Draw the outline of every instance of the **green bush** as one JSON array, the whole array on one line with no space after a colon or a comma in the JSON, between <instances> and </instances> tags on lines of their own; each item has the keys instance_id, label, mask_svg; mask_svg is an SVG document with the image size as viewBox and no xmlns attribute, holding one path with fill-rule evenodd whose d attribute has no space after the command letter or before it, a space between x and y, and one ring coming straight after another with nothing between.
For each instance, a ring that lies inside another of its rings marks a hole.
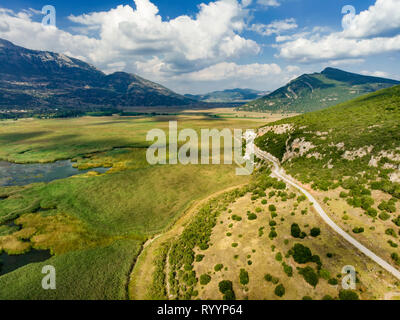
<instances>
[{"instance_id":1,"label":"green bush","mask_svg":"<svg viewBox=\"0 0 400 320\"><path fill-rule=\"evenodd\" d=\"M269 211L274 212L278 211L277 210L276 206L274 205L269 205Z\"/></svg>"},{"instance_id":2,"label":"green bush","mask_svg":"<svg viewBox=\"0 0 400 320\"><path fill-rule=\"evenodd\" d=\"M214 270L217 272L221 271L223 268L223 264L217 264L216 266L215 264Z\"/></svg>"},{"instance_id":3,"label":"green bush","mask_svg":"<svg viewBox=\"0 0 400 320\"><path fill-rule=\"evenodd\" d=\"M204 274L200 276L200 284L203 285L207 285L211 280L211 276L208 275L208 274Z\"/></svg>"},{"instance_id":4,"label":"green bush","mask_svg":"<svg viewBox=\"0 0 400 320\"><path fill-rule=\"evenodd\" d=\"M232 215L232 220L237 221L241 221L242 219L243 218L237 215Z\"/></svg>"},{"instance_id":5,"label":"green bush","mask_svg":"<svg viewBox=\"0 0 400 320\"><path fill-rule=\"evenodd\" d=\"M260 202L264 205L268 204L267 203L267 200L265 199L264 199Z\"/></svg>"},{"instance_id":6,"label":"green bush","mask_svg":"<svg viewBox=\"0 0 400 320\"><path fill-rule=\"evenodd\" d=\"M363 227L355 227L352 231L354 232L352 233L358 234L363 233L365 231Z\"/></svg>"},{"instance_id":7,"label":"green bush","mask_svg":"<svg viewBox=\"0 0 400 320\"><path fill-rule=\"evenodd\" d=\"M300 264L304 264L312 261L312 253L310 249L301 244L295 244L293 248L292 249L293 253L293 257L296 262Z\"/></svg>"},{"instance_id":8,"label":"green bush","mask_svg":"<svg viewBox=\"0 0 400 320\"><path fill-rule=\"evenodd\" d=\"M232 291L233 293L233 285L231 281L228 280L224 280L219 283L219 291L223 294L224 294L228 291Z\"/></svg>"},{"instance_id":9,"label":"green bush","mask_svg":"<svg viewBox=\"0 0 400 320\"><path fill-rule=\"evenodd\" d=\"M312 237L318 237L321 233L320 228L315 227L311 229L310 234Z\"/></svg>"},{"instance_id":10,"label":"green bush","mask_svg":"<svg viewBox=\"0 0 400 320\"><path fill-rule=\"evenodd\" d=\"M302 275L305 281L315 288L317 285L319 281L318 275L317 274L311 267L307 266L307 267L299 269L299 274Z\"/></svg>"},{"instance_id":11,"label":"green bush","mask_svg":"<svg viewBox=\"0 0 400 320\"><path fill-rule=\"evenodd\" d=\"M293 275L293 268L285 263L284 261L282 264L284 271L287 275L288 277L292 277Z\"/></svg>"},{"instance_id":12,"label":"green bush","mask_svg":"<svg viewBox=\"0 0 400 320\"><path fill-rule=\"evenodd\" d=\"M249 277L248 273L245 269L241 269L240 272L239 279L241 284L243 285L247 285L249 282Z\"/></svg>"},{"instance_id":13,"label":"green bush","mask_svg":"<svg viewBox=\"0 0 400 320\"><path fill-rule=\"evenodd\" d=\"M277 237L277 235L276 231L272 230L271 230L269 234L269 237L271 240Z\"/></svg>"},{"instance_id":14,"label":"green bush","mask_svg":"<svg viewBox=\"0 0 400 320\"><path fill-rule=\"evenodd\" d=\"M379 214L379 218L384 221L388 221L386 220L390 219L391 216L387 213L385 212L383 212Z\"/></svg>"},{"instance_id":15,"label":"green bush","mask_svg":"<svg viewBox=\"0 0 400 320\"><path fill-rule=\"evenodd\" d=\"M279 251L275 256L276 261L277 261L281 262L283 258L281 253Z\"/></svg>"},{"instance_id":16,"label":"green bush","mask_svg":"<svg viewBox=\"0 0 400 320\"><path fill-rule=\"evenodd\" d=\"M341 290L339 293L339 299L342 300L359 300L359 297L357 293L351 290Z\"/></svg>"},{"instance_id":17,"label":"green bush","mask_svg":"<svg viewBox=\"0 0 400 320\"><path fill-rule=\"evenodd\" d=\"M249 213L248 215L247 213L248 219L249 220L256 220L257 219L257 215L253 213Z\"/></svg>"},{"instance_id":18,"label":"green bush","mask_svg":"<svg viewBox=\"0 0 400 320\"><path fill-rule=\"evenodd\" d=\"M285 295L286 290L285 289L283 285L281 284L279 284L275 289L274 293L279 297L283 297L281 296Z\"/></svg>"},{"instance_id":19,"label":"green bush","mask_svg":"<svg viewBox=\"0 0 400 320\"><path fill-rule=\"evenodd\" d=\"M328 282L330 285L334 285L333 286L338 284L338 280L336 278L332 278L328 280Z\"/></svg>"},{"instance_id":20,"label":"green bush","mask_svg":"<svg viewBox=\"0 0 400 320\"><path fill-rule=\"evenodd\" d=\"M236 297L234 292L235 291L230 290L226 291L223 297L224 300L227 301L231 301L236 300Z\"/></svg>"},{"instance_id":21,"label":"green bush","mask_svg":"<svg viewBox=\"0 0 400 320\"><path fill-rule=\"evenodd\" d=\"M198 255L196 255L195 260L197 262L201 262L205 256L200 254Z\"/></svg>"}]
</instances>

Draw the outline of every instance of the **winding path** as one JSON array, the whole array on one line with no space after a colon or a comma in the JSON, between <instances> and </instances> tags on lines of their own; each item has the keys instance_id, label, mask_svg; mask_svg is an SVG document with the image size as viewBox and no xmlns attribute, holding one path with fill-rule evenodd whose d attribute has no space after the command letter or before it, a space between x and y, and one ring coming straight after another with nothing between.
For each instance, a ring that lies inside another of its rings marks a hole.
<instances>
[{"instance_id":1,"label":"winding path","mask_svg":"<svg viewBox=\"0 0 400 320\"><path fill-rule=\"evenodd\" d=\"M316 210L321 217L332 229L346 240L364 254L400 280L400 272L394 267L378 256L359 242L354 238L338 226L326 213L314 197L306 190L300 186L290 177L286 174L283 168L281 168L277 159L268 153L261 150L255 146L254 152L256 156L264 160L272 162L274 167L272 171L273 175L289 184L303 193L313 205Z\"/></svg>"}]
</instances>

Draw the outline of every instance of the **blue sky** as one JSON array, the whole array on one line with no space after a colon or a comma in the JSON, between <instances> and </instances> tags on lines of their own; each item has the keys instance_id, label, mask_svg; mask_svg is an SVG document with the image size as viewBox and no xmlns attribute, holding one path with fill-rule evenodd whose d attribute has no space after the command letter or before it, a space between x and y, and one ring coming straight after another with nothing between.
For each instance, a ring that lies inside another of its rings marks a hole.
<instances>
[{"instance_id":1,"label":"blue sky","mask_svg":"<svg viewBox=\"0 0 400 320\"><path fill-rule=\"evenodd\" d=\"M82 1L48 0L42 1L22 0L0 1L0 37L32 49L54 51L82 59L108 73L119 71L131 72L160 83L180 93L199 93L235 87L248 87L261 90L274 90L302 73L319 72L327 66L331 66L354 72L400 79L400 8L398 0L218 0L211 1L177 0L112 0ZM42 26L41 8L46 4L56 7L57 27ZM355 7L355 16L341 14L345 4ZM343 29L342 20L345 16L347 28Z\"/></svg>"}]
</instances>

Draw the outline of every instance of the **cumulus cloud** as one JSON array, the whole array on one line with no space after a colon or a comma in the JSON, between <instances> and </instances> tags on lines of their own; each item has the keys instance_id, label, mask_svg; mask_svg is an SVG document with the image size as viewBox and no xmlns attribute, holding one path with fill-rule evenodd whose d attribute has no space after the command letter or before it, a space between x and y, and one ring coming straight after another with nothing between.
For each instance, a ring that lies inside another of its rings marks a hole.
<instances>
[{"instance_id":1,"label":"cumulus cloud","mask_svg":"<svg viewBox=\"0 0 400 320\"><path fill-rule=\"evenodd\" d=\"M282 43L279 46L279 56L285 58L306 63L311 62L338 60L358 59L373 55L390 52L400 51L400 7L397 0L377 0L376 3L367 10L360 13L353 18L346 30L339 32L332 32L328 34L321 34L317 32L307 33L290 37L281 37L276 40Z\"/></svg>"},{"instance_id":2,"label":"cumulus cloud","mask_svg":"<svg viewBox=\"0 0 400 320\"><path fill-rule=\"evenodd\" d=\"M380 77L385 78L389 78L390 76L387 72L381 71L375 71L371 72L366 70L364 70L360 72L361 74L369 76Z\"/></svg>"},{"instance_id":3,"label":"cumulus cloud","mask_svg":"<svg viewBox=\"0 0 400 320\"><path fill-rule=\"evenodd\" d=\"M79 25L74 34L55 28L41 26L40 22L35 22L32 17L33 13L23 12L14 13L9 10L0 10L0 21L12 27L8 30L0 27L0 36L21 45L35 49L45 49L63 53L82 59L106 70L114 70L122 65L126 71L136 72L136 68L150 67L166 77L172 75L197 71L217 63L242 56L260 53L260 48L255 41L242 37L241 33L245 28L249 12L244 8L252 1L222 0L200 5L197 15L193 18L185 15L166 21L161 16L157 7L149 0L134 0L136 7L121 5L108 11L98 12L68 17L71 21Z\"/></svg>"},{"instance_id":4,"label":"cumulus cloud","mask_svg":"<svg viewBox=\"0 0 400 320\"><path fill-rule=\"evenodd\" d=\"M354 19L351 19L348 26L344 32L344 36L349 37L362 38L383 35L391 32L400 30L400 8L398 0L377 0L375 4L368 9L355 16Z\"/></svg>"},{"instance_id":5,"label":"cumulus cloud","mask_svg":"<svg viewBox=\"0 0 400 320\"><path fill-rule=\"evenodd\" d=\"M287 18L289 19L281 20L277 20L267 25L265 24L253 24L250 28L250 30L254 31L261 35L265 36L269 36L275 34L279 35L283 32L290 30L296 29L298 26L294 18Z\"/></svg>"},{"instance_id":6,"label":"cumulus cloud","mask_svg":"<svg viewBox=\"0 0 400 320\"><path fill-rule=\"evenodd\" d=\"M266 77L275 76L281 74L282 72L281 68L276 64L260 64L256 63L254 64L240 65L233 63L222 62L196 72L190 73L188 76L189 79L197 81L217 81L225 79L227 80L232 79L238 78L243 79L249 79L255 77Z\"/></svg>"},{"instance_id":7,"label":"cumulus cloud","mask_svg":"<svg viewBox=\"0 0 400 320\"><path fill-rule=\"evenodd\" d=\"M280 6L280 3L276 0L257 0L257 3L264 6L269 7L275 7Z\"/></svg>"}]
</instances>

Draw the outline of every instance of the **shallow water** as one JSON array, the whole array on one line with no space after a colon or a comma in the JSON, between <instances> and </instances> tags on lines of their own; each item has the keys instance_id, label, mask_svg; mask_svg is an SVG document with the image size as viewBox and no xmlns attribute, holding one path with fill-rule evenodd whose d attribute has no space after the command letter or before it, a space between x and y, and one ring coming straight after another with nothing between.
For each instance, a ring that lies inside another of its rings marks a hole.
<instances>
[{"instance_id":1,"label":"shallow water","mask_svg":"<svg viewBox=\"0 0 400 320\"><path fill-rule=\"evenodd\" d=\"M35 250L33 249L27 253L20 255L9 255L5 253L0 254L0 276L6 274L15 270L30 263L38 262L42 262L52 257L49 250Z\"/></svg>"},{"instance_id":2,"label":"shallow water","mask_svg":"<svg viewBox=\"0 0 400 320\"><path fill-rule=\"evenodd\" d=\"M99 168L87 170L78 170L77 168L73 168L71 160L65 160L63 161L58 161L53 163L37 164L17 164L1 161L0 162L0 186L18 186L41 182L49 182L60 179L67 178L72 176L90 171L96 171L100 173L104 173L110 169L106 168Z\"/></svg>"}]
</instances>

